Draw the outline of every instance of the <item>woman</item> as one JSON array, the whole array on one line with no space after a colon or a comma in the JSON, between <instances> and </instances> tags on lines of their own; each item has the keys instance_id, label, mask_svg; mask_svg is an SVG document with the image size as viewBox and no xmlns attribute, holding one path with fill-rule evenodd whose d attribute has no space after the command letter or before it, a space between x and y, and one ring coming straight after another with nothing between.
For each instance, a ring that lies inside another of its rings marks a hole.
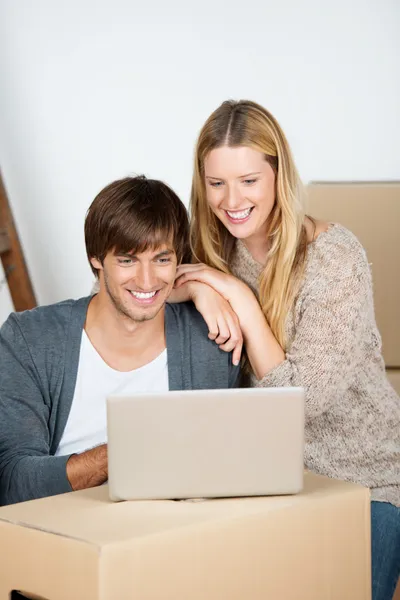
<instances>
[{"instance_id":1,"label":"woman","mask_svg":"<svg viewBox=\"0 0 400 600\"><path fill-rule=\"evenodd\" d=\"M273 116L261 106L249 101L229 102L222 104L209 118L201 130L196 149L191 201L192 248L198 264L181 266L176 284L180 299L191 297L207 322L211 336L224 350L234 350L234 361L238 360L241 350L240 327L252 373L251 384L256 387L303 386L306 392L306 467L318 473L363 484L371 488L372 512L373 599L386 600L392 597L400 569L400 404L398 396L386 379L379 334L375 324L370 270L364 250L354 235L340 225L318 222L304 215L303 191L286 138Z\"/></svg>"}]
</instances>

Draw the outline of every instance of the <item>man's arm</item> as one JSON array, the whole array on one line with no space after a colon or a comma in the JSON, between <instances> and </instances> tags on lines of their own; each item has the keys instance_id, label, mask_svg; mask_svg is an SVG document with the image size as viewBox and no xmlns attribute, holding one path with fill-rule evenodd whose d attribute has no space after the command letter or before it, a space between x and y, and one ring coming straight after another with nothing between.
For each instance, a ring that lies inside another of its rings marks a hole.
<instances>
[{"instance_id":1,"label":"man's arm","mask_svg":"<svg viewBox=\"0 0 400 600\"><path fill-rule=\"evenodd\" d=\"M51 414L51 403L49 397L48 383L47 389L33 359L15 316L11 315L0 330L0 504L8 504L67 492L72 490L66 474L66 466L69 456L50 456L50 436L48 424Z\"/></svg>"},{"instance_id":2,"label":"man's arm","mask_svg":"<svg viewBox=\"0 0 400 600\"><path fill-rule=\"evenodd\" d=\"M71 486L74 491L94 487L103 484L108 478L108 468L107 445L103 444L80 454L74 454L69 457L66 465L67 477Z\"/></svg>"}]
</instances>

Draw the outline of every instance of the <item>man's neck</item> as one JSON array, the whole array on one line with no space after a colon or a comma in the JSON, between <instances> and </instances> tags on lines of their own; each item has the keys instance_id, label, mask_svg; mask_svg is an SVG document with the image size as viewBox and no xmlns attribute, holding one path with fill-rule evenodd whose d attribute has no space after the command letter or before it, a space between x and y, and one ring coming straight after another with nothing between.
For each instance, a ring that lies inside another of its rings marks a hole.
<instances>
[{"instance_id":1,"label":"man's neck","mask_svg":"<svg viewBox=\"0 0 400 600\"><path fill-rule=\"evenodd\" d=\"M84 328L92 344L103 359L111 367L120 371L131 371L149 363L157 357L166 347L165 332L165 308L161 309L155 318L147 321L137 322L122 314L114 307L110 301L99 293L90 301Z\"/></svg>"}]
</instances>

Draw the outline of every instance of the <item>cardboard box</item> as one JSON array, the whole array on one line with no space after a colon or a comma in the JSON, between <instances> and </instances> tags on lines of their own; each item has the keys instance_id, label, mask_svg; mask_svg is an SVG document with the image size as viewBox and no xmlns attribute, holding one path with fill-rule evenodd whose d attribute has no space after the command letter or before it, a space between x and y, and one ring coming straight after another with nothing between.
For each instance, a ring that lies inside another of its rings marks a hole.
<instances>
[{"instance_id":1,"label":"cardboard box","mask_svg":"<svg viewBox=\"0 0 400 600\"><path fill-rule=\"evenodd\" d=\"M340 223L352 231L358 238L366 250L369 262L372 263L375 309L377 324L382 337L385 363L388 367L400 368L400 276L400 238L399 234L400 216L400 182L375 182L333 183L314 182L307 187L308 201L307 210L310 215L327 221Z\"/></svg>"},{"instance_id":2,"label":"cardboard box","mask_svg":"<svg viewBox=\"0 0 400 600\"><path fill-rule=\"evenodd\" d=\"M306 473L304 491L296 496L267 497L178 502L166 501L110 503L106 486L0 508L0 543L3 551L0 563L0 600L8 600L10 590L21 590L49 600L294 600L370 600L370 499L368 490L360 486Z\"/></svg>"}]
</instances>

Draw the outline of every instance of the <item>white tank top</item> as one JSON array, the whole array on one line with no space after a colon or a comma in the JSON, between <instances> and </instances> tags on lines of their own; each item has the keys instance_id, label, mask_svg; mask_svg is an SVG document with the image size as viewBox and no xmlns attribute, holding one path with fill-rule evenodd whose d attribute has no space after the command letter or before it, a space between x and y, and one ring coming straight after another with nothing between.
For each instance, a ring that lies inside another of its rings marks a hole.
<instances>
[{"instance_id":1,"label":"white tank top","mask_svg":"<svg viewBox=\"0 0 400 600\"><path fill-rule=\"evenodd\" d=\"M168 391L168 372L167 353L166 349L153 361L135 370L127 372L120 372L107 365L98 353L90 341L85 331L83 331L80 349L80 354L76 384L70 412L56 455L68 455L74 453L80 453L93 447L107 442L106 401L107 396L113 394L133 395L142 392L163 392Z\"/></svg>"}]
</instances>

